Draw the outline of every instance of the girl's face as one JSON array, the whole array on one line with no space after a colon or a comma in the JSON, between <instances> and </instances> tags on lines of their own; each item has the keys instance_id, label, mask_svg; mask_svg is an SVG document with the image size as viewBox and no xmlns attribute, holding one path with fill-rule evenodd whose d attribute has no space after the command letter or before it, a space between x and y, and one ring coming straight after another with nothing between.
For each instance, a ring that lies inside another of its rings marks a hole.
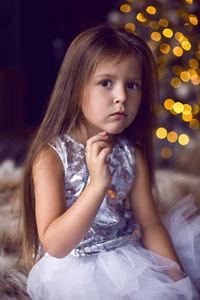
<instances>
[{"instance_id":1,"label":"girl's face","mask_svg":"<svg viewBox=\"0 0 200 300\"><path fill-rule=\"evenodd\" d=\"M94 73L91 77L84 90L82 99L81 100L81 107L84 118L83 122L86 127L89 137L90 137L102 131L105 131L110 134L119 134L133 122L138 112L141 101L142 71L137 57L129 56L125 59L115 59L108 62L103 62L98 65Z\"/></svg>"}]
</instances>

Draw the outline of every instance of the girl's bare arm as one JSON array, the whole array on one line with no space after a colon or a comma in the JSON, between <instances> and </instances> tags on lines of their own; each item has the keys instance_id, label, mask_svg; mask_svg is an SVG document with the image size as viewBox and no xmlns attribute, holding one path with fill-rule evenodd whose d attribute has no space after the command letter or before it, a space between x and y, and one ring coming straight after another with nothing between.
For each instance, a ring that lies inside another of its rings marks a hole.
<instances>
[{"instance_id":1,"label":"girl's bare arm","mask_svg":"<svg viewBox=\"0 0 200 300\"><path fill-rule=\"evenodd\" d=\"M56 257L63 257L69 253L82 239L88 231L96 215L104 197L111 178L109 170L106 161L106 157L112 150L106 141L108 137L104 134L99 134L88 140L87 147L87 162L90 174L90 182L75 203L66 211L64 188L64 172L62 163L57 153L52 149L44 150L37 158L33 167L33 174L36 204L35 206L36 212L36 218L39 237L42 244L49 254Z\"/></svg>"},{"instance_id":2,"label":"girl's bare arm","mask_svg":"<svg viewBox=\"0 0 200 300\"><path fill-rule=\"evenodd\" d=\"M140 150L136 148L136 177L133 186L131 196L131 202L134 215L136 219L141 226L143 236L142 240L144 247L176 262L180 265L180 262L177 256L169 236L165 228L161 222L155 205L150 182L148 169L146 163Z\"/></svg>"}]
</instances>

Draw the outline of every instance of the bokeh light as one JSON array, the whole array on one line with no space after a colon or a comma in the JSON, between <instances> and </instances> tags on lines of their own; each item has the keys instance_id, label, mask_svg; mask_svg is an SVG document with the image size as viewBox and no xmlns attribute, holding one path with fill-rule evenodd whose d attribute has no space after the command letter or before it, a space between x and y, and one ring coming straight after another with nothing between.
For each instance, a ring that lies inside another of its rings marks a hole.
<instances>
[{"instance_id":1,"label":"bokeh light","mask_svg":"<svg viewBox=\"0 0 200 300\"><path fill-rule=\"evenodd\" d=\"M182 113L184 109L184 105L180 102L175 102L173 106L173 110L177 113Z\"/></svg>"},{"instance_id":2,"label":"bokeh light","mask_svg":"<svg viewBox=\"0 0 200 300\"><path fill-rule=\"evenodd\" d=\"M170 99L166 99L164 103L164 107L168 110L172 110L173 108L173 106L175 102L174 100L169 98Z\"/></svg>"},{"instance_id":3,"label":"bokeh light","mask_svg":"<svg viewBox=\"0 0 200 300\"><path fill-rule=\"evenodd\" d=\"M159 20L159 25L162 27L167 27L168 25L168 20L163 18Z\"/></svg>"},{"instance_id":4,"label":"bokeh light","mask_svg":"<svg viewBox=\"0 0 200 300\"><path fill-rule=\"evenodd\" d=\"M161 34L158 32L152 32L151 37L152 40L156 41L160 41L161 37Z\"/></svg>"},{"instance_id":5,"label":"bokeh light","mask_svg":"<svg viewBox=\"0 0 200 300\"><path fill-rule=\"evenodd\" d=\"M192 119L193 118L193 114L191 112L187 111L183 111L182 115L182 119L186 122L190 122Z\"/></svg>"},{"instance_id":6,"label":"bokeh light","mask_svg":"<svg viewBox=\"0 0 200 300\"><path fill-rule=\"evenodd\" d=\"M197 8L193 0L183 0L178 7L166 6L165 1L137 1L133 0L132 13L134 15L132 23L126 23L125 28L131 32L144 38L155 56L157 65L158 77L161 89L161 98L163 101L154 105L154 113L160 122L155 132L156 140L160 147L159 150L162 158L169 158L169 166L177 162L176 158L178 153L181 153L176 149L182 146L187 146L191 138L192 140L192 146L197 142L192 138L198 134L197 130L200 130L200 42L198 38L197 25L199 25ZM127 19L131 22L130 15L128 15ZM138 22L134 22L135 18ZM168 147L165 146L168 142Z\"/></svg>"},{"instance_id":7,"label":"bokeh light","mask_svg":"<svg viewBox=\"0 0 200 300\"><path fill-rule=\"evenodd\" d=\"M147 17L142 13L138 13L136 17L138 21L142 22L142 23L147 21Z\"/></svg>"},{"instance_id":8,"label":"bokeh light","mask_svg":"<svg viewBox=\"0 0 200 300\"><path fill-rule=\"evenodd\" d=\"M131 23L127 23L125 24L125 28L128 32L129 31L133 33L135 32L135 24Z\"/></svg>"},{"instance_id":9,"label":"bokeh light","mask_svg":"<svg viewBox=\"0 0 200 300\"><path fill-rule=\"evenodd\" d=\"M189 142L189 136L186 134L181 134L178 139L179 144L183 146L187 145Z\"/></svg>"},{"instance_id":10,"label":"bokeh light","mask_svg":"<svg viewBox=\"0 0 200 300\"><path fill-rule=\"evenodd\" d=\"M191 48L191 43L188 41L183 41L181 44L182 48L187 51L189 51ZM178 55L177 54L177 56L178 56Z\"/></svg>"},{"instance_id":11,"label":"bokeh light","mask_svg":"<svg viewBox=\"0 0 200 300\"><path fill-rule=\"evenodd\" d=\"M179 78L175 77L173 79L172 77L171 84L174 88L179 88L181 85L181 80Z\"/></svg>"},{"instance_id":12,"label":"bokeh light","mask_svg":"<svg viewBox=\"0 0 200 300\"><path fill-rule=\"evenodd\" d=\"M177 46L178 47L174 47L173 52L175 56L179 57L183 55L183 51L181 47Z\"/></svg>"},{"instance_id":13,"label":"bokeh light","mask_svg":"<svg viewBox=\"0 0 200 300\"><path fill-rule=\"evenodd\" d=\"M132 10L131 9L130 5L126 4L124 4L120 6L120 10L124 13L128 13Z\"/></svg>"},{"instance_id":14,"label":"bokeh light","mask_svg":"<svg viewBox=\"0 0 200 300\"><path fill-rule=\"evenodd\" d=\"M199 85L200 83L200 77L197 75L192 75L191 77L191 81L193 85Z\"/></svg>"},{"instance_id":15,"label":"bokeh light","mask_svg":"<svg viewBox=\"0 0 200 300\"><path fill-rule=\"evenodd\" d=\"M171 38L173 35L173 31L169 28L165 28L163 31L163 35L167 38Z\"/></svg>"},{"instance_id":16,"label":"bokeh light","mask_svg":"<svg viewBox=\"0 0 200 300\"><path fill-rule=\"evenodd\" d=\"M162 43L160 46L160 51L164 54L168 54L169 53L171 49L170 45L166 43Z\"/></svg>"},{"instance_id":17,"label":"bokeh light","mask_svg":"<svg viewBox=\"0 0 200 300\"><path fill-rule=\"evenodd\" d=\"M196 15L192 14L190 14L189 17L189 22L193 25L197 25L198 24L198 20Z\"/></svg>"},{"instance_id":18,"label":"bokeh light","mask_svg":"<svg viewBox=\"0 0 200 300\"><path fill-rule=\"evenodd\" d=\"M174 131L170 131L167 135L167 140L171 143L175 143L177 141L178 137L177 133Z\"/></svg>"},{"instance_id":19,"label":"bokeh light","mask_svg":"<svg viewBox=\"0 0 200 300\"><path fill-rule=\"evenodd\" d=\"M184 37L182 33L180 32L176 32L175 35L174 35L176 40L180 42L183 38Z\"/></svg>"},{"instance_id":20,"label":"bokeh light","mask_svg":"<svg viewBox=\"0 0 200 300\"><path fill-rule=\"evenodd\" d=\"M181 72L180 77L182 81L187 82L189 81L191 77L190 78L190 73L186 71L182 71L184 72Z\"/></svg>"},{"instance_id":21,"label":"bokeh light","mask_svg":"<svg viewBox=\"0 0 200 300\"><path fill-rule=\"evenodd\" d=\"M167 130L163 127L161 127L157 129L156 132L156 136L160 139L165 139L167 135Z\"/></svg>"},{"instance_id":22,"label":"bokeh light","mask_svg":"<svg viewBox=\"0 0 200 300\"><path fill-rule=\"evenodd\" d=\"M199 129L200 123L199 124L199 120L195 119L194 117L190 122L189 124L190 128L194 130Z\"/></svg>"},{"instance_id":23,"label":"bokeh light","mask_svg":"<svg viewBox=\"0 0 200 300\"><path fill-rule=\"evenodd\" d=\"M157 14L156 13L156 8L153 6L148 6L146 9L147 13L153 15Z\"/></svg>"},{"instance_id":24,"label":"bokeh light","mask_svg":"<svg viewBox=\"0 0 200 300\"><path fill-rule=\"evenodd\" d=\"M198 60L197 60L193 58L189 60L189 66L193 69L197 69L199 67L199 63Z\"/></svg>"},{"instance_id":25,"label":"bokeh light","mask_svg":"<svg viewBox=\"0 0 200 300\"><path fill-rule=\"evenodd\" d=\"M170 148L168 147L163 147L161 150L161 156L166 159L170 158L172 154L172 152Z\"/></svg>"},{"instance_id":26,"label":"bokeh light","mask_svg":"<svg viewBox=\"0 0 200 300\"><path fill-rule=\"evenodd\" d=\"M198 104L194 104L192 110L193 115L194 115L198 114L200 109L199 110L199 105Z\"/></svg>"}]
</instances>

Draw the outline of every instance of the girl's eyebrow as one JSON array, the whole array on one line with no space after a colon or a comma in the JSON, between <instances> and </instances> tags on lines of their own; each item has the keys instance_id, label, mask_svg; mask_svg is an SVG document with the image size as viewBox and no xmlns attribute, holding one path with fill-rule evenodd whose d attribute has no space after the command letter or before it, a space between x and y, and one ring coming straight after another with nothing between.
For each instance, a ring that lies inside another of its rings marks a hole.
<instances>
[{"instance_id":1,"label":"girl's eyebrow","mask_svg":"<svg viewBox=\"0 0 200 300\"><path fill-rule=\"evenodd\" d=\"M96 78L109 77L115 78L119 76L115 75L115 74L104 73L100 73L102 74L98 74L95 76ZM137 76L138 77L130 76L130 80L142 80L142 78Z\"/></svg>"}]
</instances>

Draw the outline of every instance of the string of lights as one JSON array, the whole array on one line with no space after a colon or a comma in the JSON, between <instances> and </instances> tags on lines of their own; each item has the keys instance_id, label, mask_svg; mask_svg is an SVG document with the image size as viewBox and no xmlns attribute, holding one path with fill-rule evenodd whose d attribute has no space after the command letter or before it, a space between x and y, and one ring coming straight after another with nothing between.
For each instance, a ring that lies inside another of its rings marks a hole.
<instances>
[{"instance_id":1,"label":"string of lights","mask_svg":"<svg viewBox=\"0 0 200 300\"><path fill-rule=\"evenodd\" d=\"M192 139L195 132L200 131L200 47L199 15L200 10L198 2L191 0L156 0L152 1L144 0L127 0L120 3L120 14L122 14L123 24L127 30L144 38L156 57L160 89L160 103L155 106L155 110L160 126L156 128L154 137L160 144L160 154L163 159L170 159L173 155L174 144L177 147L188 147Z\"/></svg>"}]
</instances>

